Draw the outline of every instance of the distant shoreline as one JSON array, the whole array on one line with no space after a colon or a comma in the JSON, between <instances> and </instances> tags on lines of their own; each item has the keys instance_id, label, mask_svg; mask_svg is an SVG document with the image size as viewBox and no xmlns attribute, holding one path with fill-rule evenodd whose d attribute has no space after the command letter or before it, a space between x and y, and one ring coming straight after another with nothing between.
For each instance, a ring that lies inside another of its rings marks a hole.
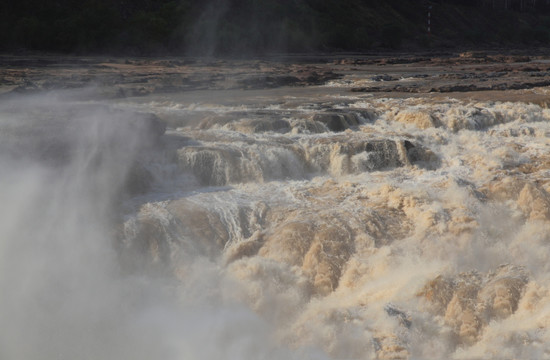
<instances>
[{"instance_id":1,"label":"distant shoreline","mask_svg":"<svg viewBox=\"0 0 550 360\"><path fill-rule=\"evenodd\" d=\"M535 56L550 56L550 45L548 46L529 46L521 47L513 46L507 47L497 46L493 47L485 46L475 46L450 48L446 47L403 49L391 49L383 48L364 51L337 51L295 52L280 52L260 54L240 55L221 54L217 55L199 55L182 53L178 54L174 53L126 54L114 52L95 52L83 53L28 50L24 49L13 51L0 51L0 65L4 64L7 58L32 58L49 59L56 58L65 61L69 59L102 59L106 58L121 59L187 59L191 61L205 61L214 59L225 60L262 60L273 61L289 59L293 61L306 61L325 60L332 61L336 59L355 58L381 58L436 57L457 57L461 56L465 58L469 57L473 58L488 55L510 55ZM463 56L470 52L471 56Z\"/></svg>"},{"instance_id":2,"label":"distant shoreline","mask_svg":"<svg viewBox=\"0 0 550 360\"><path fill-rule=\"evenodd\" d=\"M550 50L540 49L497 49L456 52L420 52L410 53L394 52L374 55L370 53L297 54L279 54L275 56L244 59L213 57L157 57L71 56L41 53L18 55L0 54L0 99L45 92L58 92L70 97L73 89L87 89L87 99L99 99L154 96L202 91L266 90L281 88L312 88L322 86L332 86L346 92L365 93L378 97L417 97L421 96L465 98L472 97L488 100L532 102L548 107L546 88L550 86Z\"/></svg>"}]
</instances>

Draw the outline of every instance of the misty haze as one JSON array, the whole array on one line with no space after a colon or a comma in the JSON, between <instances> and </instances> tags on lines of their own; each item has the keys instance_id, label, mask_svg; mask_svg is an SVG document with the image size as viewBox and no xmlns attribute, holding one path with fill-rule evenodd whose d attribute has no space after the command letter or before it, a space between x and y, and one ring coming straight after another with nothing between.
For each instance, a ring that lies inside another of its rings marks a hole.
<instances>
[{"instance_id":1,"label":"misty haze","mask_svg":"<svg viewBox=\"0 0 550 360\"><path fill-rule=\"evenodd\" d=\"M550 90L550 2L541 0L450 0L428 1L391 0L205 1L173 0L50 2L8 0L0 5L0 360L123 359L204 360L309 359L540 359L550 357Z\"/></svg>"}]
</instances>

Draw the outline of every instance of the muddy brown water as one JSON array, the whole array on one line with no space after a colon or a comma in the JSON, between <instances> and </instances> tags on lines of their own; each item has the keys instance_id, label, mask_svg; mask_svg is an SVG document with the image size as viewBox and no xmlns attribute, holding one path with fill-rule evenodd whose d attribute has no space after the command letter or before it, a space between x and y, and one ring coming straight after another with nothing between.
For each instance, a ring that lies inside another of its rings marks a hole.
<instances>
[{"instance_id":1,"label":"muddy brown water","mask_svg":"<svg viewBox=\"0 0 550 360\"><path fill-rule=\"evenodd\" d=\"M546 358L550 352L549 326L550 250L550 115L547 104L550 67L543 55L466 53L441 56L354 56L314 58L306 61L272 60L63 58L3 56L0 60L0 274L0 357L8 359L109 358L281 359Z\"/></svg>"}]
</instances>

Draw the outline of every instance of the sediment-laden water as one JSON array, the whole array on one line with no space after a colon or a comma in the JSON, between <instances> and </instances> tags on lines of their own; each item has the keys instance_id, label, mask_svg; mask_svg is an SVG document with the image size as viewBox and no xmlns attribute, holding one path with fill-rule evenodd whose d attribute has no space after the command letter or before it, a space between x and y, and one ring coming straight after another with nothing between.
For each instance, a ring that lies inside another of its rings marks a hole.
<instances>
[{"instance_id":1,"label":"sediment-laden water","mask_svg":"<svg viewBox=\"0 0 550 360\"><path fill-rule=\"evenodd\" d=\"M219 359L256 359L545 358L550 356L550 181L550 112L539 101L546 88L510 91L477 99L476 93L445 96L376 93L350 90L376 80L350 71L316 86L248 90L222 89L146 94L136 97L88 96L98 89L50 91L2 98L0 105L0 359ZM408 77L381 81L421 82L426 76ZM524 100L527 94L535 94L538 105Z\"/></svg>"}]
</instances>

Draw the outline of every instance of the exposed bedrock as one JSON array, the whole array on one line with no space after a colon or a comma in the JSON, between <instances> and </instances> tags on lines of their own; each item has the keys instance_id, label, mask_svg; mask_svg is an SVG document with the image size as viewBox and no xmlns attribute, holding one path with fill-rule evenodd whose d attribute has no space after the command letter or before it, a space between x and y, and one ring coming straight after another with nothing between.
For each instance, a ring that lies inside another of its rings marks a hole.
<instances>
[{"instance_id":1,"label":"exposed bedrock","mask_svg":"<svg viewBox=\"0 0 550 360\"><path fill-rule=\"evenodd\" d=\"M273 146L241 147L233 145L218 145L216 146L196 146L183 148L178 151L178 161L181 168L186 171L191 171L201 184L217 186L233 183L238 183L254 181L264 181L289 178L303 178L305 174L305 163L302 149L297 146Z\"/></svg>"},{"instance_id":2,"label":"exposed bedrock","mask_svg":"<svg viewBox=\"0 0 550 360\"><path fill-rule=\"evenodd\" d=\"M183 170L192 172L201 184L219 186L228 184L255 181L267 181L281 179L302 179L309 173L322 172L337 176L414 165L425 167L437 167L437 157L429 150L408 140L350 138L343 136L341 137L321 138L290 145L283 144L275 145L257 144L245 147L234 144L222 144L186 147L178 150L178 163Z\"/></svg>"},{"instance_id":3,"label":"exposed bedrock","mask_svg":"<svg viewBox=\"0 0 550 360\"><path fill-rule=\"evenodd\" d=\"M315 114L311 119L324 125L331 131L336 132L340 132L352 127L355 127L363 123L363 118L362 120L361 114L353 112L344 112L340 113L333 112L329 112L325 113L321 113Z\"/></svg>"},{"instance_id":4,"label":"exposed bedrock","mask_svg":"<svg viewBox=\"0 0 550 360\"><path fill-rule=\"evenodd\" d=\"M224 127L225 129L247 133L277 132L286 133L290 131L294 133L313 133L336 132L341 132L347 129L354 128L371 120L373 115L366 111L343 111L341 112L327 112L317 113L311 116L307 116L302 114L294 114L288 119L282 119L272 115L254 118L236 119L232 121L228 120ZM202 126L208 126L205 122L201 122Z\"/></svg>"},{"instance_id":5,"label":"exposed bedrock","mask_svg":"<svg viewBox=\"0 0 550 360\"><path fill-rule=\"evenodd\" d=\"M196 115L191 117L187 116L182 119L171 120L171 123L176 126L187 126L204 130L221 128L234 131L245 133L280 132L284 133L289 131L291 127L289 121L285 118L291 115L291 112L276 112L263 110L251 111L246 112L242 111L234 111L217 114L208 113Z\"/></svg>"},{"instance_id":6,"label":"exposed bedrock","mask_svg":"<svg viewBox=\"0 0 550 360\"><path fill-rule=\"evenodd\" d=\"M243 133L251 133L274 132L288 132L290 129L290 124L287 120L279 119L244 119L234 123L227 124L226 128Z\"/></svg>"},{"instance_id":7,"label":"exposed bedrock","mask_svg":"<svg viewBox=\"0 0 550 360\"><path fill-rule=\"evenodd\" d=\"M320 85L330 80L341 78L341 75L335 73L330 70L317 70L306 68L295 71L282 70L286 73L281 73L281 71L273 71L267 75L254 75L237 81L237 87L247 89L257 89L274 88L284 86Z\"/></svg>"},{"instance_id":8,"label":"exposed bedrock","mask_svg":"<svg viewBox=\"0 0 550 360\"><path fill-rule=\"evenodd\" d=\"M302 111L289 109L280 111L258 110L245 112L241 111L233 111L221 113L201 112L180 117L168 115L163 115L168 124L174 128L185 126L204 130L213 129L224 129L247 134L272 132L281 133L312 133L341 132L347 129L355 128L362 124L369 123L375 120L379 115L372 110L351 108L344 110L333 109L329 111L316 112L312 114Z\"/></svg>"}]
</instances>

